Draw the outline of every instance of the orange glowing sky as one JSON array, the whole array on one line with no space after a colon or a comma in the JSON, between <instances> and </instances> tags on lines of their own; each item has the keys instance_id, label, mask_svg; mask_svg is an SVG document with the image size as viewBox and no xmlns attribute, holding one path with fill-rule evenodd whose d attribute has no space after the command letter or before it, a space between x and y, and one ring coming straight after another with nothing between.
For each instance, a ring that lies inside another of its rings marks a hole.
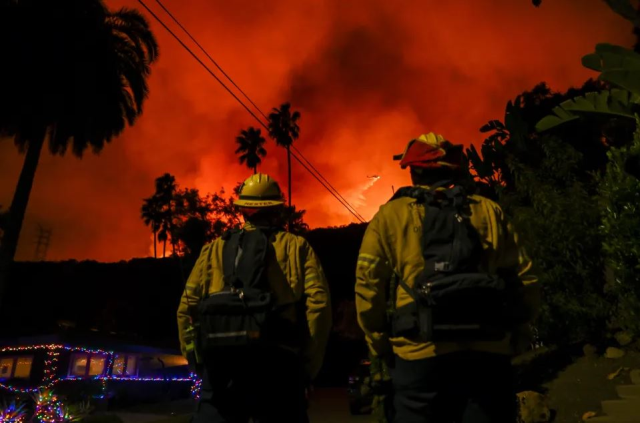
<instances>
[{"instance_id":1,"label":"orange glowing sky","mask_svg":"<svg viewBox=\"0 0 640 423\"><path fill-rule=\"evenodd\" d=\"M503 119L505 102L542 80L558 91L580 84L594 73L582 68L579 59L601 41L631 46L631 25L610 11L602 0L545 0L540 8L534 8L529 0L440 1L432 0L305 0L165 0L165 4L190 29L218 62L265 112L287 100L302 113L300 138L296 145L367 220L390 195L392 186L408 184L408 176L390 159L413 137L432 130L466 145L483 141L477 129L489 119ZM250 172L236 162L234 139L239 130L257 123L148 15L162 51L150 80L150 94L143 117L97 156L87 153L84 159L43 155L36 177L18 251L18 260L33 259L38 223L54 230L47 259L56 260L71 258L110 261L147 256L150 252L150 233L139 218L141 199L153 193L153 180L166 171L175 175L179 184L209 192L232 187ZM293 202L307 211L307 221L312 227L347 224L355 219L294 161ZM23 159L10 140L0 140L0 205L8 207ZM286 161L284 153L269 140L267 162L259 169L278 178L286 190ZM135 0L107 0L108 7L140 7ZM146 1L154 10L161 12L153 0ZM382 176L372 185L368 175Z\"/></svg>"}]
</instances>

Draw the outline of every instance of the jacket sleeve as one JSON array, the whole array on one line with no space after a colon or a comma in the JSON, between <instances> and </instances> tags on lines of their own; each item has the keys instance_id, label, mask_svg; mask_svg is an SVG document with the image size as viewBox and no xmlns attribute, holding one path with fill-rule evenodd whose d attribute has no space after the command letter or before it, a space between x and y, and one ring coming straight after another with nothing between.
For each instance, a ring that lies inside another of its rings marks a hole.
<instances>
[{"instance_id":1,"label":"jacket sleeve","mask_svg":"<svg viewBox=\"0 0 640 423\"><path fill-rule=\"evenodd\" d=\"M391 350L388 338L387 307L389 283L392 271L383 246L383 230L378 213L370 222L365 233L357 261L356 274L355 299L358 322L363 331L371 353L377 356L387 355Z\"/></svg>"},{"instance_id":2,"label":"jacket sleeve","mask_svg":"<svg viewBox=\"0 0 640 423\"><path fill-rule=\"evenodd\" d=\"M523 292L523 303L526 309L526 314L530 321L534 320L538 315L541 305L541 291L538 279L532 272L532 261L528 256L518 236L511 223L507 221L506 217L500 208L496 206L496 223L495 228L497 232L496 253L496 259L495 268L498 270L515 271L522 282L524 287Z\"/></svg>"},{"instance_id":3,"label":"jacket sleeve","mask_svg":"<svg viewBox=\"0 0 640 423\"><path fill-rule=\"evenodd\" d=\"M201 299L203 294L203 283L209 270L210 254L214 244L209 244L204 246L191 272L182 295L177 314L177 319L181 353L186 357L187 353L186 349L186 345L194 340L193 337L195 334L190 335L188 329L192 327L192 317L195 312L195 308Z\"/></svg>"},{"instance_id":4,"label":"jacket sleeve","mask_svg":"<svg viewBox=\"0 0 640 423\"><path fill-rule=\"evenodd\" d=\"M329 286L320 263L314 251L306 241L303 244L304 274L304 292L306 300L306 315L309 328L310 337L310 341L305 350L304 354L306 362L306 370L308 375L312 380L316 377L322 365L326 347L330 332L332 323L332 316Z\"/></svg>"}]
</instances>

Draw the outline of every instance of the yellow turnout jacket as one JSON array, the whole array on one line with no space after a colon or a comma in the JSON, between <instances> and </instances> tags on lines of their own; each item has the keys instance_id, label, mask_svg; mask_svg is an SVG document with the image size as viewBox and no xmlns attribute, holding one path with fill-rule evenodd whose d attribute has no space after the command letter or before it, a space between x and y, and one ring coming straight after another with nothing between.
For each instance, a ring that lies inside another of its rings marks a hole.
<instances>
[{"instance_id":1,"label":"yellow turnout jacket","mask_svg":"<svg viewBox=\"0 0 640 423\"><path fill-rule=\"evenodd\" d=\"M497 342L453 343L424 343L402 337L390 337L387 316L387 302L389 294L389 283L393 271L411 287L424 267L421 243L423 235L424 206L417 204L414 198L399 198L382 206L369 224L364 236L358 259L356 274L356 305L359 323L364 332L371 352L376 355L386 355L392 352L406 360L415 360L466 349L506 354L517 353L528 337L526 325ZM518 242L518 237L506 220L502 210L498 204L482 196L470 195L471 223L479 233L483 246L484 254L480 271L495 275L498 269L516 270L524 285L525 303L530 317L534 318L539 308L540 294L537 278L530 273L532 263ZM396 290L396 309L414 300L399 284Z\"/></svg>"},{"instance_id":2,"label":"yellow turnout jacket","mask_svg":"<svg viewBox=\"0 0 640 423\"><path fill-rule=\"evenodd\" d=\"M272 242L276 255L272 260L278 261L268 266L268 279L277 305L281 306L295 303L301 301L304 295L306 299L306 315L310 334L310 338L304 346L301 352L306 364L307 373L312 379L316 376L322 364L325 349L331 326L331 313L329 289L324 273L314 251L305 239L287 232L278 232ZM209 277L209 294L221 291L224 285L223 281L222 256L224 241L220 238L204 246L188 280L177 313L179 334L182 352L186 357L186 346L191 340L187 338L191 315L195 315L195 308L203 296L204 282ZM295 322L295 307L287 307L281 314ZM248 223L243 229L250 230L256 229Z\"/></svg>"}]
</instances>

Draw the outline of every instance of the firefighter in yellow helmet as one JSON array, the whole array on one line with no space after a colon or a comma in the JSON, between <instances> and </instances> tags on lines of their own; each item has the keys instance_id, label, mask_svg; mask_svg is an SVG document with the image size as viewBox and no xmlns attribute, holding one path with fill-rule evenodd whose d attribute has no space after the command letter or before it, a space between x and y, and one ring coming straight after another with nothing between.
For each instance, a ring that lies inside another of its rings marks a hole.
<instances>
[{"instance_id":1,"label":"firefighter in yellow helmet","mask_svg":"<svg viewBox=\"0 0 640 423\"><path fill-rule=\"evenodd\" d=\"M468 173L463 167L462 146L450 143L439 134L429 133L410 141L403 153L395 156L403 169L409 167L413 185L400 189L388 203L383 205L368 225L359 254L356 273L356 304L359 323L365 333L371 354L388 362L393 396L393 422L515 422L517 410L510 359L522 343L524 329L537 312L540 302L537 278L530 273L531 263L499 205L484 197L468 193L461 185ZM393 306L388 313L387 301Z\"/></svg>"},{"instance_id":2,"label":"firefighter in yellow helmet","mask_svg":"<svg viewBox=\"0 0 640 423\"><path fill-rule=\"evenodd\" d=\"M308 421L306 412L305 387L317 374L321 366L331 324L329 288L321 266L312 248L304 239L283 230L283 196L277 183L267 175L258 173L251 176L243 183L236 203L246 222L241 230L231 231L204 247L189 278L177 313L182 352L191 363L197 362L202 381L201 397L192 422L197 423L238 422L295 423Z\"/></svg>"}]
</instances>

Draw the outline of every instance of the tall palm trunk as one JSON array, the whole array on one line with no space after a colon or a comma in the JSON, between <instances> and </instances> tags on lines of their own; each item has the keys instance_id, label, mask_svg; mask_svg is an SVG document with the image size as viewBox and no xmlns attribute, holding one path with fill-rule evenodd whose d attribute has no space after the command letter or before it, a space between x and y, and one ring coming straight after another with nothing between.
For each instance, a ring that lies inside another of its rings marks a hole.
<instances>
[{"instance_id":1,"label":"tall palm trunk","mask_svg":"<svg viewBox=\"0 0 640 423\"><path fill-rule=\"evenodd\" d=\"M153 236L154 234L154 258L157 259L157 228L154 227Z\"/></svg>"},{"instance_id":2,"label":"tall palm trunk","mask_svg":"<svg viewBox=\"0 0 640 423\"><path fill-rule=\"evenodd\" d=\"M169 235L171 238L171 240L172 256L176 254L176 248L177 240L175 239L176 227L173 222L173 213L171 209L170 210L170 217L169 230Z\"/></svg>"},{"instance_id":3,"label":"tall palm trunk","mask_svg":"<svg viewBox=\"0 0 640 423\"><path fill-rule=\"evenodd\" d=\"M166 247L167 241L168 240L164 239L163 244L163 258L167 257L166 256Z\"/></svg>"},{"instance_id":4,"label":"tall palm trunk","mask_svg":"<svg viewBox=\"0 0 640 423\"><path fill-rule=\"evenodd\" d=\"M9 211L9 215L0 247L0 310L2 310L6 285L8 281L9 267L15 256L22 226L29 199L46 134L46 130L44 127L39 135L29 142L23 165Z\"/></svg>"}]
</instances>

